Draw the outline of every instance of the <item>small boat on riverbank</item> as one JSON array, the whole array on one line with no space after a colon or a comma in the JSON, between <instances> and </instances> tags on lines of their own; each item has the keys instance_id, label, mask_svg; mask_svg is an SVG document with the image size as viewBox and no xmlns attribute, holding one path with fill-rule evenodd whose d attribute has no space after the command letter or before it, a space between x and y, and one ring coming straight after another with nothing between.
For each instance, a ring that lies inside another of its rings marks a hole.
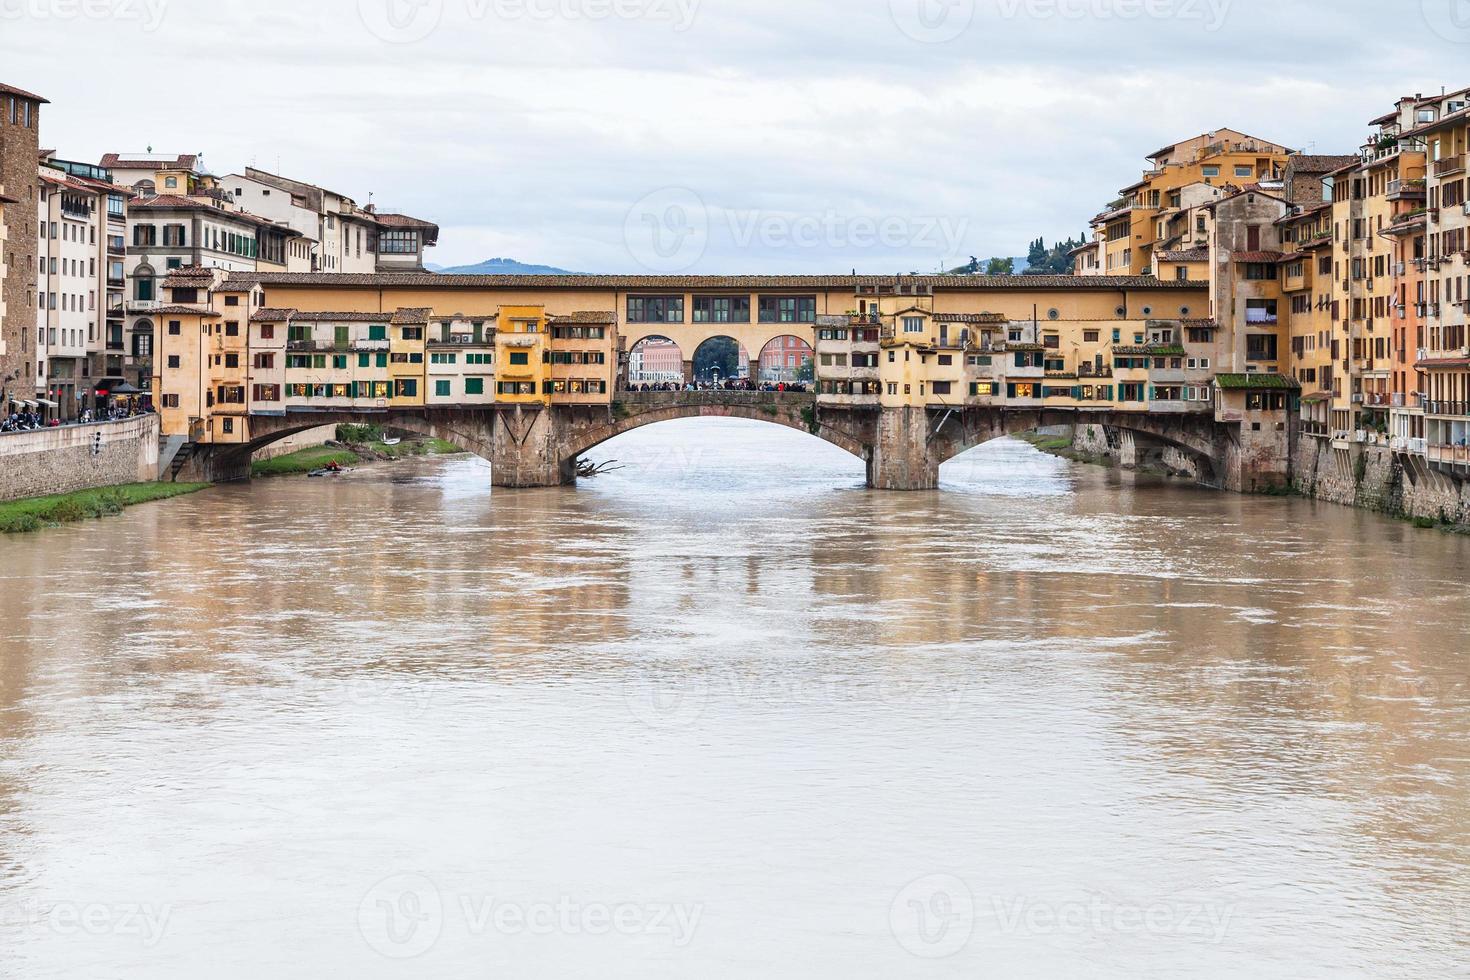
<instances>
[{"instance_id":1,"label":"small boat on riverbank","mask_svg":"<svg viewBox=\"0 0 1470 980\"><path fill-rule=\"evenodd\" d=\"M310 478L333 477L354 471L349 468L342 468L323 468L311 471L306 475Z\"/></svg>"}]
</instances>

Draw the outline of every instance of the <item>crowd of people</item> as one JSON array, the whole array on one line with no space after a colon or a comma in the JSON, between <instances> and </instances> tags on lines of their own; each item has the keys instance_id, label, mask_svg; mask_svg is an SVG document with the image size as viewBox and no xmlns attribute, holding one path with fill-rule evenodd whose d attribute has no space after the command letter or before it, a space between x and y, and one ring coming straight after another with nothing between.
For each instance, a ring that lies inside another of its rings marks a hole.
<instances>
[{"instance_id":1,"label":"crowd of people","mask_svg":"<svg viewBox=\"0 0 1470 980\"><path fill-rule=\"evenodd\" d=\"M631 392L721 391L748 391L805 393L811 389L805 382L754 382L747 378L733 378L722 381L663 382L655 383L629 383L624 390Z\"/></svg>"},{"instance_id":2,"label":"crowd of people","mask_svg":"<svg viewBox=\"0 0 1470 980\"><path fill-rule=\"evenodd\" d=\"M66 422L56 419L47 419L39 412L27 409L16 410L12 405L12 411L0 420L0 433L26 431L60 426L67 424L91 424L101 422L120 421L150 413L152 408L141 408L135 405L116 404L100 409L86 409L77 419Z\"/></svg>"},{"instance_id":3,"label":"crowd of people","mask_svg":"<svg viewBox=\"0 0 1470 980\"><path fill-rule=\"evenodd\" d=\"M40 414L32 411L24 410L20 411L13 411L3 419L0 419L0 432L24 431L43 428L46 424Z\"/></svg>"}]
</instances>

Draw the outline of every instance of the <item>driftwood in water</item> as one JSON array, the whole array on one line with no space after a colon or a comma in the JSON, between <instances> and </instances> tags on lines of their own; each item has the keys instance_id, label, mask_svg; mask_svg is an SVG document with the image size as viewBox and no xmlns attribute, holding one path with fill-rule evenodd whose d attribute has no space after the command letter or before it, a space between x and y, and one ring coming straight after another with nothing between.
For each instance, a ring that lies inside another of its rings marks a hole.
<instances>
[{"instance_id":1,"label":"driftwood in water","mask_svg":"<svg viewBox=\"0 0 1470 980\"><path fill-rule=\"evenodd\" d=\"M615 465L617 461L610 460L600 464L595 464L583 458L576 463L576 470L578 478L592 478L605 473L620 470L623 466Z\"/></svg>"}]
</instances>

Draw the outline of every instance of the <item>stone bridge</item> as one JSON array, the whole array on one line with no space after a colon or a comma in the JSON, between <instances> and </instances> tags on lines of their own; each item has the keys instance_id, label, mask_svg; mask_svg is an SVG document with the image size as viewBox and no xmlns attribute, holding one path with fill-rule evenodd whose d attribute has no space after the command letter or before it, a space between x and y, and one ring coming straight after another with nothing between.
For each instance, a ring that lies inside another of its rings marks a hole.
<instances>
[{"instance_id":1,"label":"stone bridge","mask_svg":"<svg viewBox=\"0 0 1470 980\"><path fill-rule=\"evenodd\" d=\"M624 392L609 406L497 406L390 411L294 412L281 416L251 416L251 443L231 446L197 446L177 479L247 480L252 452L282 437L325 424L374 424L448 440L492 463L492 484L507 488L552 486L575 483L577 461L584 453L619 435L657 422L700 417L741 418L777 424L822 438L864 461L871 488L914 491L937 487L940 464L985 442L1051 425L1100 425L1124 466L1139 464L1147 454L1173 449L1192 462L1203 485L1248 492L1263 482L1261 460L1246 460L1240 446L1239 423L1219 423L1210 412L1150 413L986 406L940 406L897 408L819 406L812 394L714 390L710 391ZM1286 479L1289 460L1280 459L1280 478Z\"/></svg>"}]
</instances>

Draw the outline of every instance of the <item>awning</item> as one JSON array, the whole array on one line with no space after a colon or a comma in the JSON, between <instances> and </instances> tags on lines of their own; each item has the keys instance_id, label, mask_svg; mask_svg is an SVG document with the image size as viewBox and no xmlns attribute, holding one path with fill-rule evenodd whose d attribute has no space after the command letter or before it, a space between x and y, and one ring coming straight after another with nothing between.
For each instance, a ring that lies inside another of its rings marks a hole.
<instances>
[{"instance_id":1,"label":"awning","mask_svg":"<svg viewBox=\"0 0 1470 980\"><path fill-rule=\"evenodd\" d=\"M106 394L114 396L121 395L127 396L143 394L143 391L129 383L123 382L110 389Z\"/></svg>"},{"instance_id":2,"label":"awning","mask_svg":"<svg viewBox=\"0 0 1470 980\"><path fill-rule=\"evenodd\" d=\"M36 399L35 404L42 406L53 408L57 408L60 406L57 402L46 399Z\"/></svg>"}]
</instances>

